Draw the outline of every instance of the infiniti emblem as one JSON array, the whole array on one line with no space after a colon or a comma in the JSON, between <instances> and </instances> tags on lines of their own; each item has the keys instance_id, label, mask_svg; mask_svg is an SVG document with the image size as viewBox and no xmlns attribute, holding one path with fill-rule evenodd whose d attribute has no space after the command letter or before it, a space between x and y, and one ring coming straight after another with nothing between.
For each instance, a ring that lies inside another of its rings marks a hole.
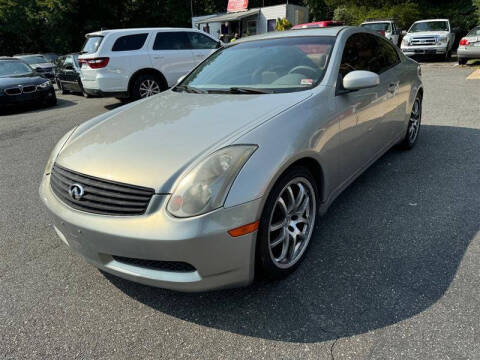
<instances>
[{"instance_id":1,"label":"infiniti emblem","mask_svg":"<svg viewBox=\"0 0 480 360\"><path fill-rule=\"evenodd\" d=\"M84 195L85 192L83 186L79 184L75 183L69 186L68 192L71 197L76 200L81 200L81 199Z\"/></svg>"}]
</instances>

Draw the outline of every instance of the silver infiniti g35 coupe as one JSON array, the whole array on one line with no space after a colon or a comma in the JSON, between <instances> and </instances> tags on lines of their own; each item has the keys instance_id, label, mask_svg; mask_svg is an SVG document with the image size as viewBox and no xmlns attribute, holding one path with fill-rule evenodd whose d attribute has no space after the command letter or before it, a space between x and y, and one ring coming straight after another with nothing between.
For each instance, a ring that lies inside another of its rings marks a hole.
<instances>
[{"instance_id":1,"label":"silver infiniti g35 coupe","mask_svg":"<svg viewBox=\"0 0 480 360\"><path fill-rule=\"evenodd\" d=\"M242 39L215 52L171 89L161 94L116 109L84 123L68 132L55 147L47 164L40 188L41 198L53 216L55 229L61 240L100 269L140 283L183 291L199 291L250 284L256 274L277 279L292 272L299 265L312 239L315 222L341 192L378 158L397 143L409 150L415 144L420 128L423 91L419 65L382 37L363 28L337 27L267 34Z\"/></svg>"}]
</instances>

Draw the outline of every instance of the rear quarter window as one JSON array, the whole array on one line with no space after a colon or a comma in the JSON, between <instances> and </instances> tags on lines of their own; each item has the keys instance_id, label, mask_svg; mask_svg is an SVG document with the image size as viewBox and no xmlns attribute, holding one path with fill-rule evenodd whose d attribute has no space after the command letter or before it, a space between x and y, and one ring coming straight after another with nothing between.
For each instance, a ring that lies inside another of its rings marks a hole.
<instances>
[{"instance_id":1,"label":"rear quarter window","mask_svg":"<svg viewBox=\"0 0 480 360\"><path fill-rule=\"evenodd\" d=\"M87 39L83 47L82 52L82 53L87 54L91 54L97 52L98 49L100 45L103 40L103 36L89 36L91 37L87 37Z\"/></svg>"},{"instance_id":2,"label":"rear quarter window","mask_svg":"<svg viewBox=\"0 0 480 360\"><path fill-rule=\"evenodd\" d=\"M138 34L122 36L117 39L112 47L112 51L131 51L138 50L142 48L147 38L148 33L141 33L143 34Z\"/></svg>"}]
</instances>

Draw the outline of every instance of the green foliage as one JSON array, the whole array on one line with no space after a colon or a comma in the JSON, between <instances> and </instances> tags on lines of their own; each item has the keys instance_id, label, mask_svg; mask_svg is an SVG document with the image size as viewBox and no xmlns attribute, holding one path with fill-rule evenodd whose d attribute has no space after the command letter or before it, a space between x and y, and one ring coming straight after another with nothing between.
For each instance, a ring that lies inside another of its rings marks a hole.
<instances>
[{"instance_id":1,"label":"green foliage","mask_svg":"<svg viewBox=\"0 0 480 360\"><path fill-rule=\"evenodd\" d=\"M276 22L276 25L275 30L278 31L284 31L289 30L292 26L291 22L288 19L284 18L278 18Z\"/></svg>"}]
</instances>

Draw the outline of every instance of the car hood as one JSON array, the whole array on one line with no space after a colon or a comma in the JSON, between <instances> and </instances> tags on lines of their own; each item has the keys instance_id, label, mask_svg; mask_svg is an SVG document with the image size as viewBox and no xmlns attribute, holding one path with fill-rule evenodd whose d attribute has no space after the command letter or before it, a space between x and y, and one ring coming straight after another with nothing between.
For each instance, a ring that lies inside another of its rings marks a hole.
<instances>
[{"instance_id":1,"label":"car hood","mask_svg":"<svg viewBox=\"0 0 480 360\"><path fill-rule=\"evenodd\" d=\"M309 97L311 92L305 91L283 94L247 95L215 94L194 94L169 91L158 95L123 107L82 124L74 133L57 158L56 162L63 167L85 174L99 178L152 188L161 193L170 192L174 182L187 166L217 149L234 142L238 137L271 118L277 114Z\"/></svg>"},{"instance_id":2,"label":"car hood","mask_svg":"<svg viewBox=\"0 0 480 360\"><path fill-rule=\"evenodd\" d=\"M34 64L30 65L32 68L37 69L35 68L48 69L53 68L56 66L52 63L42 63L38 64Z\"/></svg>"},{"instance_id":3,"label":"car hood","mask_svg":"<svg viewBox=\"0 0 480 360\"><path fill-rule=\"evenodd\" d=\"M434 36L445 36L449 34L449 32L447 31L426 31L422 32L409 33L405 36L411 37L409 38L415 37Z\"/></svg>"},{"instance_id":4,"label":"car hood","mask_svg":"<svg viewBox=\"0 0 480 360\"><path fill-rule=\"evenodd\" d=\"M33 75L25 75L23 76L16 76L4 77L0 77L0 88L5 88L14 87L20 85L38 85L46 81L46 79L45 78Z\"/></svg>"}]
</instances>

